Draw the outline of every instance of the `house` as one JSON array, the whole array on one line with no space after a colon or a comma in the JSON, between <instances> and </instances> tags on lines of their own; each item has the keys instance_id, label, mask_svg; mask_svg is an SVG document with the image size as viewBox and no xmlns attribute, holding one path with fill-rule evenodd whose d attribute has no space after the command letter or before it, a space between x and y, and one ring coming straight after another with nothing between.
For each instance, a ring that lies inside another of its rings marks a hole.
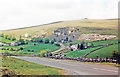
<instances>
[{"instance_id":1,"label":"house","mask_svg":"<svg viewBox=\"0 0 120 77\"><path fill-rule=\"evenodd\" d=\"M11 46L18 46L18 43L14 42L11 42Z\"/></svg>"},{"instance_id":2,"label":"house","mask_svg":"<svg viewBox=\"0 0 120 77\"><path fill-rule=\"evenodd\" d=\"M57 41L64 43L68 42L72 42L74 40L78 39L79 37L82 33L72 33L69 29L69 27L64 27L66 28L60 28L54 31L54 34L49 37L50 40L55 39Z\"/></svg>"},{"instance_id":3,"label":"house","mask_svg":"<svg viewBox=\"0 0 120 77\"><path fill-rule=\"evenodd\" d=\"M26 32L25 37L31 37L31 35L27 33Z\"/></svg>"},{"instance_id":4,"label":"house","mask_svg":"<svg viewBox=\"0 0 120 77\"><path fill-rule=\"evenodd\" d=\"M73 45L72 44L71 49L73 49L73 51L77 51L78 50L77 45Z\"/></svg>"}]
</instances>

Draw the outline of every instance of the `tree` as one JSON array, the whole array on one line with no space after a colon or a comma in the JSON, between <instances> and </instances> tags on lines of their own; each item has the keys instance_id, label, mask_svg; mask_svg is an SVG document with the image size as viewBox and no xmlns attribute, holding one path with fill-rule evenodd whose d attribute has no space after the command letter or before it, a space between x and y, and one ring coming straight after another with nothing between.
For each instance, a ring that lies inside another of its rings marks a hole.
<instances>
[{"instance_id":1,"label":"tree","mask_svg":"<svg viewBox=\"0 0 120 77\"><path fill-rule=\"evenodd\" d=\"M45 42L46 44L49 43L49 39L45 39Z\"/></svg>"},{"instance_id":2,"label":"tree","mask_svg":"<svg viewBox=\"0 0 120 77\"><path fill-rule=\"evenodd\" d=\"M120 63L120 53L116 52L118 51L113 51L112 54L112 58L116 59L118 63L119 65Z\"/></svg>"},{"instance_id":3,"label":"tree","mask_svg":"<svg viewBox=\"0 0 120 77\"><path fill-rule=\"evenodd\" d=\"M24 39L21 39L17 42L20 42L22 45L26 43L25 42Z\"/></svg>"},{"instance_id":4,"label":"tree","mask_svg":"<svg viewBox=\"0 0 120 77\"><path fill-rule=\"evenodd\" d=\"M8 35L4 35L4 38L7 39Z\"/></svg>"},{"instance_id":5,"label":"tree","mask_svg":"<svg viewBox=\"0 0 120 77\"><path fill-rule=\"evenodd\" d=\"M112 57L115 58L116 58L116 57L118 53L117 51L113 51L112 53Z\"/></svg>"},{"instance_id":6,"label":"tree","mask_svg":"<svg viewBox=\"0 0 120 77\"><path fill-rule=\"evenodd\" d=\"M94 45L95 44L91 43L91 47L94 47Z\"/></svg>"},{"instance_id":7,"label":"tree","mask_svg":"<svg viewBox=\"0 0 120 77\"><path fill-rule=\"evenodd\" d=\"M82 44L81 43L80 49L83 50L84 49L84 45Z\"/></svg>"},{"instance_id":8,"label":"tree","mask_svg":"<svg viewBox=\"0 0 120 77\"><path fill-rule=\"evenodd\" d=\"M51 44L54 44L55 40L51 40Z\"/></svg>"},{"instance_id":9,"label":"tree","mask_svg":"<svg viewBox=\"0 0 120 77\"><path fill-rule=\"evenodd\" d=\"M77 48L78 49L80 49L80 45L78 43Z\"/></svg>"},{"instance_id":10,"label":"tree","mask_svg":"<svg viewBox=\"0 0 120 77\"><path fill-rule=\"evenodd\" d=\"M11 40L11 36L8 36L7 39L10 40Z\"/></svg>"},{"instance_id":11,"label":"tree","mask_svg":"<svg viewBox=\"0 0 120 77\"><path fill-rule=\"evenodd\" d=\"M37 41L41 43L43 42L43 39L42 38L38 38L38 40Z\"/></svg>"},{"instance_id":12,"label":"tree","mask_svg":"<svg viewBox=\"0 0 120 77\"><path fill-rule=\"evenodd\" d=\"M1 35L0 33L0 37L4 37L4 36L3 32Z\"/></svg>"},{"instance_id":13,"label":"tree","mask_svg":"<svg viewBox=\"0 0 120 77\"><path fill-rule=\"evenodd\" d=\"M13 48L11 48L10 51L13 51Z\"/></svg>"},{"instance_id":14,"label":"tree","mask_svg":"<svg viewBox=\"0 0 120 77\"><path fill-rule=\"evenodd\" d=\"M21 47L20 46L20 50L23 50L25 48Z\"/></svg>"},{"instance_id":15,"label":"tree","mask_svg":"<svg viewBox=\"0 0 120 77\"><path fill-rule=\"evenodd\" d=\"M40 55L41 57L45 57L47 53L46 50L42 50L41 52L40 50Z\"/></svg>"},{"instance_id":16,"label":"tree","mask_svg":"<svg viewBox=\"0 0 120 77\"><path fill-rule=\"evenodd\" d=\"M11 40L14 41L17 39L14 37L12 37Z\"/></svg>"}]
</instances>

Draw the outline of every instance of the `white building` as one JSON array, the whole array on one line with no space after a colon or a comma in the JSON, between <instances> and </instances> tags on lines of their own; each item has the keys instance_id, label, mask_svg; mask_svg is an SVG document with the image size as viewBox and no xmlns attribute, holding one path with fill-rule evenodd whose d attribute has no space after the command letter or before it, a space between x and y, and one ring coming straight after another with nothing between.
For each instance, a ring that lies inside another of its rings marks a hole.
<instances>
[{"instance_id":1,"label":"white building","mask_svg":"<svg viewBox=\"0 0 120 77\"><path fill-rule=\"evenodd\" d=\"M11 42L11 46L18 46L18 43L14 42Z\"/></svg>"},{"instance_id":2,"label":"white building","mask_svg":"<svg viewBox=\"0 0 120 77\"><path fill-rule=\"evenodd\" d=\"M74 50L73 51L79 50L77 48L77 45L73 45L70 47Z\"/></svg>"},{"instance_id":3,"label":"white building","mask_svg":"<svg viewBox=\"0 0 120 77\"><path fill-rule=\"evenodd\" d=\"M25 37L31 37L31 35L27 33L26 32Z\"/></svg>"}]
</instances>

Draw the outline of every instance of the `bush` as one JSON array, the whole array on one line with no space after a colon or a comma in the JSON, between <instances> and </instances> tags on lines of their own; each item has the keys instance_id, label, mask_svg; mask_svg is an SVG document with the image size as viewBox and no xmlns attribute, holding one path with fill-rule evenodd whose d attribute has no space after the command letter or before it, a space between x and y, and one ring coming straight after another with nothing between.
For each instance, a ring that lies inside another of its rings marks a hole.
<instances>
[{"instance_id":1,"label":"bush","mask_svg":"<svg viewBox=\"0 0 120 77\"><path fill-rule=\"evenodd\" d=\"M49 43L49 39L45 39L45 44Z\"/></svg>"},{"instance_id":2,"label":"bush","mask_svg":"<svg viewBox=\"0 0 120 77\"><path fill-rule=\"evenodd\" d=\"M8 36L7 39L10 40L11 40L11 36Z\"/></svg>"},{"instance_id":3,"label":"bush","mask_svg":"<svg viewBox=\"0 0 120 77\"><path fill-rule=\"evenodd\" d=\"M8 35L4 35L4 38L7 39Z\"/></svg>"},{"instance_id":4,"label":"bush","mask_svg":"<svg viewBox=\"0 0 120 77\"><path fill-rule=\"evenodd\" d=\"M13 48L11 48L10 51L13 51Z\"/></svg>"},{"instance_id":5,"label":"bush","mask_svg":"<svg viewBox=\"0 0 120 77\"><path fill-rule=\"evenodd\" d=\"M54 44L55 40L51 40L51 44Z\"/></svg>"},{"instance_id":6,"label":"bush","mask_svg":"<svg viewBox=\"0 0 120 77\"><path fill-rule=\"evenodd\" d=\"M40 51L40 55L41 57L45 57L47 53L45 50L41 50L43 51Z\"/></svg>"},{"instance_id":7,"label":"bush","mask_svg":"<svg viewBox=\"0 0 120 77\"><path fill-rule=\"evenodd\" d=\"M4 37L4 34L0 34L0 37Z\"/></svg>"},{"instance_id":8,"label":"bush","mask_svg":"<svg viewBox=\"0 0 120 77\"><path fill-rule=\"evenodd\" d=\"M20 50L23 50L25 48L21 47Z\"/></svg>"},{"instance_id":9,"label":"bush","mask_svg":"<svg viewBox=\"0 0 120 77\"><path fill-rule=\"evenodd\" d=\"M24 39L20 39L18 42L20 43L18 44L24 45L22 44L26 44L25 43Z\"/></svg>"},{"instance_id":10,"label":"bush","mask_svg":"<svg viewBox=\"0 0 120 77\"><path fill-rule=\"evenodd\" d=\"M14 41L17 39L14 37L12 37L11 40Z\"/></svg>"}]
</instances>

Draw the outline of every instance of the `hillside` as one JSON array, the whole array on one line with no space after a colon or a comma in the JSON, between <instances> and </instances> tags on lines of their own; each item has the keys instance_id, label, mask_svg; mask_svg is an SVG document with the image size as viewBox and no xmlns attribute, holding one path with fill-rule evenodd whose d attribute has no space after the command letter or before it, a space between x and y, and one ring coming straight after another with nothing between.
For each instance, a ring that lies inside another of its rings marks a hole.
<instances>
[{"instance_id":1,"label":"hillside","mask_svg":"<svg viewBox=\"0 0 120 77\"><path fill-rule=\"evenodd\" d=\"M83 20L79 20L63 21L55 23L41 25L29 27L16 29L11 30L1 31L5 34L7 34L18 37L21 35L24 36L25 33L28 33L32 35L38 35L40 36L45 35L46 37L52 34L54 30L59 28L66 27L76 27L80 29L79 33L80 32L85 33L95 33L104 34L108 34L117 35L118 31L117 33L118 24L118 20L116 19L102 19L100 20L96 19L98 20L93 19L95 20L89 19L81 19Z\"/></svg>"}]
</instances>

